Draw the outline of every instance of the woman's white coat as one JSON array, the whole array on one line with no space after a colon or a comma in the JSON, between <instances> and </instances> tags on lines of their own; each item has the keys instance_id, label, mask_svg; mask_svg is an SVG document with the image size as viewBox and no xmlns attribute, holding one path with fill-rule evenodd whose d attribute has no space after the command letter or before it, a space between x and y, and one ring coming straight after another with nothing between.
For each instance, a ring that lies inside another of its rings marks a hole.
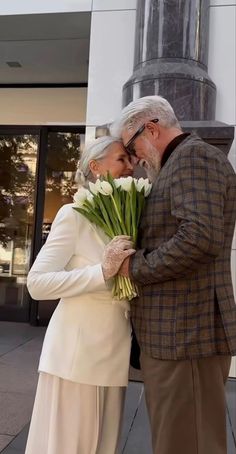
<instances>
[{"instance_id":1,"label":"woman's white coat","mask_svg":"<svg viewBox=\"0 0 236 454\"><path fill-rule=\"evenodd\" d=\"M76 382L99 386L126 386L128 382L128 374L131 337L130 333L129 310L129 303L125 301L119 302L112 299L111 292L104 280L101 265L102 258L105 245L109 240L98 228L91 224L80 214L73 209L73 203L63 206L59 211L52 225L47 241L40 251L29 273L27 283L30 295L37 300L61 299L53 314L46 332L38 370Z\"/></svg>"}]
</instances>

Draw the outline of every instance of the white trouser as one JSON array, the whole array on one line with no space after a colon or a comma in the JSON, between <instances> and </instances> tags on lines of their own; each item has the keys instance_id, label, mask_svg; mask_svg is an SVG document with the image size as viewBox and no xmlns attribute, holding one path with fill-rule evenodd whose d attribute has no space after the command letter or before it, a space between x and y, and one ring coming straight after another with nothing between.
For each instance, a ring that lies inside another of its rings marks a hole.
<instances>
[{"instance_id":1,"label":"white trouser","mask_svg":"<svg viewBox=\"0 0 236 454\"><path fill-rule=\"evenodd\" d=\"M40 372L31 422L25 454L116 454L118 445L122 419L125 395L125 387L99 387L90 385L80 384L65 380L55 376Z\"/></svg>"}]
</instances>

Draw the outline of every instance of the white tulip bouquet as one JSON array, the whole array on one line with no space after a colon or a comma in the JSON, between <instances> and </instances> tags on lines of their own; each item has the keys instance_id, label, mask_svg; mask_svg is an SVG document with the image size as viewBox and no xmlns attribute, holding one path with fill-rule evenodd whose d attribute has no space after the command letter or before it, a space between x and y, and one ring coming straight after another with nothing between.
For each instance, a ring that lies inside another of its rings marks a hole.
<instances>
[{"instance_id":1,"label":"white tulip bouquet","mask_svg":"<svg viewBox=\"0 0 236 454\"><path fill-rule=\"evenodd\" d=\"M97 179L95 183L89 182L89 189L81 188L75 193L74 198L75 205L73 208L84 216L91 222L100 227L106 234L111 239L118 235L129 235L136 246L138 227L145 199L149 194L152 186L148 179L142 178L138 179L130 177L114 179L108 174L106 178ZM114 279L114 283L112 291L112 297L119 300L124 299L130 300L138 295L137 286L128 278L117 275Z\"/></svg>"}]
</instances>

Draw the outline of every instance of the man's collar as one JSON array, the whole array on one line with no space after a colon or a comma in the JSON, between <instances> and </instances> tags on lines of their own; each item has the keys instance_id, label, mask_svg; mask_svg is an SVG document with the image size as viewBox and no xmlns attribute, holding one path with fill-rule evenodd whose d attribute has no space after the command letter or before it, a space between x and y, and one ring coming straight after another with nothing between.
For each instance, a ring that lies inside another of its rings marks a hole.
<instances>
[{"instance_id":1,"label":"man's collar","mask_svg":"<svg viewBox=\"0 0 236 454\"><path fill-rule=\"evenodd\" d=\"M163 167L169 158L172 153L175 149L186 137L190 135L190 133L182 133L174 138L167 146L163 154L161 161L161 168Z\"/></svg>"}]
</instances>

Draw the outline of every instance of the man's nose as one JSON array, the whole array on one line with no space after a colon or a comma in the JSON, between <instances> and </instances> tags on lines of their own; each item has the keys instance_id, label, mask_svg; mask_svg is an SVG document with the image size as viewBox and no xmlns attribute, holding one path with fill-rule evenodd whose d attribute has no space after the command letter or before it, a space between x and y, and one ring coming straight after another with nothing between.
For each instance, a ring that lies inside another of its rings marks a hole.
<instances>
[{"instance_id":1,"label":"man's nose","mask_svg":"<svg viewBox=\"0 0 236 454\"><path fill-rule=\"evenodd\" d=\"M135 155L134 157L134 154L131 158L132 167L134 168L134 166L136 166L139 162L139 158Z\"/></svg>"},{"instance_id":2,"label":"man's nose","mask_svg":"<svg viewBox=\"0 0 236 454\"><path fill-rule=\"evenodd\" d=\"M127 167L129 170L133 170L134 166L133 159L132 160L127 162Z\"/></svg>"}]
</instances>

